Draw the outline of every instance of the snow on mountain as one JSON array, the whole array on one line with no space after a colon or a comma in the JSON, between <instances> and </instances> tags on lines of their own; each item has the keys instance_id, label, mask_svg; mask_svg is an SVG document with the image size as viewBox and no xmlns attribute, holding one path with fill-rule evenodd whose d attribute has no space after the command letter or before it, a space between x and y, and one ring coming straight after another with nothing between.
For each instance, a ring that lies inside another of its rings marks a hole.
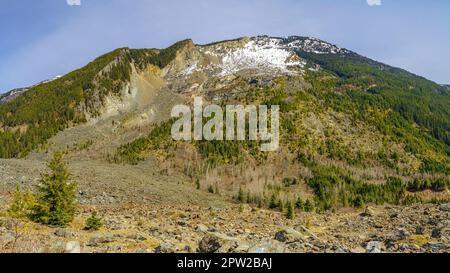
<instances>
[{"instance_id":1,"label":"snow on mountain","mask_svg":"<svg viewBox=\"0 0 450 273\"><path fill-rule=\"evenodd\" d=\"M294 36L286 38L291 41L286 45L290 48L296 49L310 53L321 54L347 54L352 53L345 49L337 47L338 46L323 41L315 38L305 37L299 37Z\"/></svg>"},{"instance_id":2,"label":"snow on mountain","mask_svg":"<svg viewBox=\"0 0 450 273\"><path fill-rule=\"evenodd\" d=\"M320 54L347 54L351 52L336 46L314 38L292 36L285 38L262 36L257 37L243 38L232 41L227 41L209 45L199 46L199 53L208 61L198 61L192 62L179 73L179 76L188 76L197 71L203 71L207 70L220 77L235 74L240 71L247 70L288 74L297 73L301 72L308 63L298 55L298 51Z\"/></svg>"},{"instance_id":3,"label":"snow on mountain","mask_svg":"<svg viewBox=\"0 0 450 273\"><path fill-rule=\"evenodd\" d=\"M253 69L276 70L284 72L290 72L289 67L294 67L296 66L302 68L306 65L305 61L300 59L296 54L282 45L280 39L270 38L257 38L250 41L242 48L237 48L226 54L222 59L221 69L222 69L221 75L225 75L232 74L243 69Z\"/></svg>"}]
</instances>

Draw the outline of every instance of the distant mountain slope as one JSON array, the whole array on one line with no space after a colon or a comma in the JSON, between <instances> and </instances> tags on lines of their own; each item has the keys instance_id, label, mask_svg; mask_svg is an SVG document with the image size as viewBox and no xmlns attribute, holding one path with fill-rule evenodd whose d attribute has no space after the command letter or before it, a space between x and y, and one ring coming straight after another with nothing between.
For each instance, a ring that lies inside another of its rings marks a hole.
<instances>
[{"instance_id":1,"label":"distant mountain slope","mask_svg":"<svg viewBox=\"0 0 450 273\"><path fill-rule=\"evenodd\" d=\"M48 80L43 81L30 87L16 88L5 93L0 95L0 104L2 103L11 101L24 93L29 90L39 85L44 84L58 79L62 76L56 76L55 78Z\"/></svg>"},{"instance_id":2,"label":"distant mountain slope","mask_svg":"<svg viewBox=\"0 0 450 273\"><path fill-rule=\"evenodd\" d=\"M238 93L250 92L254 87L269 88L274 86L274 78L287 77L286 90L304 90L309 84L315 91L315 100L326 102L333 111L348 115L376 128L381 133L398 139L406 153L417 154L423 171L438 172L449 172L448 160L450 140L450 96L444 87L400 69L377 62L318 39L296 36L281 38L262 36L214 43L207 45L195 45L189 40L180 42L166 49L118 49L99 58L82 68L53 81L32 87L15 98L0 105L0 157L22 157L60 131L93 118L102 117L109 102L135 96L140 88L132 83L144 74L160 83L153 86L164 86L177 93L184 94L194 93L202 94L208 99L225 100L233 97L239 99ZM284 99L297 99L288 94L275 98L267 98L282 104Z\"/></svg>"},{"instance_id":3,"label":"distant mountain slope","mask_svg":"<svg viewBox=\"0 0 450 273\"><path fill-rule=\"evenodd\" d=\"M29 90L29 88L18 88L11 90L5 93L0 95L0 104L6 102L8 102L14 99L19 96L25 92Z\"/></svg>"}]
</instances>

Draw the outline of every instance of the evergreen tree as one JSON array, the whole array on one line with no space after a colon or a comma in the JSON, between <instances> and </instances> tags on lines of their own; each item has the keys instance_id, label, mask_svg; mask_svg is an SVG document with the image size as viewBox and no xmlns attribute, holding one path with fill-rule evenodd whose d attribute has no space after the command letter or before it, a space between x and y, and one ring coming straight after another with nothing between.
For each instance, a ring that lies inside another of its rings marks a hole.
<instances>
[{"instance_id":1,"label":"evergreen tree","mask_svg":"<svg viewBox=\"0 0 450 273\"><path fill-rule=\"evenodd\" d=\"M239 189L238 198L237 196L238 201L242 203L246 201L245 196L245 194L243 190L242 189L242 188Z\"/></svg>"},{"instance_id":2,"label":"evergreen tree","mask_svg":"<svg viewBox=\"0 0 450 273\"><path fill-rule=\"evenodd\" d=\"M287 211L286 215L287 219L293 220L295 217L295 210L293 205L291 201L289 201L286 203Z\"/></svg>"},{"instance_id":3,"label":"evergreen tree","mask_svg":"<svg viewBox=\"0 0 450 273\"><path fill-rule=\"evenodd\" d=\"M276 195L274 194L273 193L270 200L269 207L270 209L274 209L278 207L279 207L280 203Z\"/></svg>"},{"instance_id":4,"label":"evergreen tree","mask_svg":"<svg viewBox=\"0 0 450 273\"><path fill-rule=\"evenodd\" d=\"M304 207L304 211L307 212L312 212L314 209L314 207L311 201L309 199L305 202Z\"/></svg>"},{"instance_id":5,"label":"evergreen tree","mask_svg":"<svg viewBox=\"0 0 450 273\"><path fill-rule=\"evenodd\" d=\"M304 203L302 199L300 198L302 197L298 197L297 202L296 200L295 207L298 209L303 210L304 208Z\"/></svg>"},{"instance_id":6,"label":"evergreen tree","mask_svg":"<svg viewBox=\"0 0 450 273\"><path fill-rule=\"evenodd\" d=\"M89 218L86 221L85 229L88 230L92 231L96 231L100 229L103 225L102 220L100 217L97 217L97 213L95 212L93 212Z\"/></svg>"},{"instance_id":7,"label":"evergreen tree","mask_svg":"<svg viewBox=\"0 0 450 273\"><path fill-rule=\"evenodd\" d=\"M57 152L48 163L51 173L42 175L37 195L37 203L32 212L32 219L37 222L48 225L57 226L65 226L73 220L75 212L76 202L76 185L69 182L70 175L67 166L62 157L62 153Z\"/></svg>"}]
</instances>

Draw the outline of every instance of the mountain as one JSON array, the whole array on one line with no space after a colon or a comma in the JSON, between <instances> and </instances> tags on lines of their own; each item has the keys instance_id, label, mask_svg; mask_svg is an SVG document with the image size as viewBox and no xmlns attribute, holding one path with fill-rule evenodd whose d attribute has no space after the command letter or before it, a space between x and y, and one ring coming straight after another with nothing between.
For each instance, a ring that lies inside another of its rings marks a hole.
<instances>
[{"instance_id":1,"label":"mountain","mask_svg":"<svg viewBox=\"0 0 450 273\"><path fill-rule=\"evenodd\" d=\"M16 88L7 92L3 94L0 94L0 104L14 100L17 97L21 95L32 88L36 87L39 85L47 83L60 78L62 76L56 76L55 78L48 80L42 81L30 87Z\"/></svg>"},{"instance_id":2,"label":"mountain","mask_svg":"<svg viewBox=\"0 0 450 273\"><path fill-rule=\"evenodd\" d=\"M449 90L450 90L450 85L442 85L443 87Z\"/></svg>"},{"instance_id":3,"label":"mountain","mask_svg":"<svg viewBox=\"0 0 450 273\"><path fill-rule=\"evenodd\" d=\"M65 150L77 165L81 160L93 164L122 165L129 169L153 160L162 173L169 175L177 174L196 183L197 187L242 201L272 208L283 207L286 202L297 203L302 208L306 199L320 211L350 206L357 207L370 203L393 204L434 201L447 198L450 170L450 95L444 87L406 71L370 59L351 51L314 38L294 36L284 38L259 36L199 45L190 40L181 41L165 49L137 49L121 48L100 57L84 67L55 80L32 87L15 98L0 105L0 156L4 158L23 158L27 160L40 160L53 151ZM221 104L276 104L281 106L281 150L270 153L261 152L257 141L190 142L184 143L173 141L170 136L171 121L170 112L173 106L180 103L192 103L193 96L202 96L205 101Z\"/></svg>"},{"instance_id":4,"label":"mountain","mask_svg":"<svg viewBox=\"0 0 450 273\"><path fill-rule=\"evenodd\" d=\"M5 93L0 95L0 104L6 102L8 102L14 99L19 96L25 92L29 90L29 88L18 88L11 90Z\"/></svg>"}]
</instances>

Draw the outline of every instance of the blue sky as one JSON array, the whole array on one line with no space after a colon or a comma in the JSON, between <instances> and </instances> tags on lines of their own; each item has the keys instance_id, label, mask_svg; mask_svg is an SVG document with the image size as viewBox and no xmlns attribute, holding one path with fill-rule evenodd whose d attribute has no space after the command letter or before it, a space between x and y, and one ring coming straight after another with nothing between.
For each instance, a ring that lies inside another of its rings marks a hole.
<instances>
[{"instance_id":1,"label":"blue sky","mask_svg":"<svg viewBox=\"0 0 450 273\"><path fill-rule=\"evenodd\" d=\"M96 57L118 47L165 47L179 40L191 37L197 44L232 38L265 34L276 36L296 35L317 37L383 62L406 69L440 83L450 83L450 1L445 0L237 0L53 0L11 0L2 2L0 13L0 93L16 87L26 86L73 70L84 65ZM81 1L81 5L68 5L67 1L76 2Z\"/></svg>"}]
</instances>

